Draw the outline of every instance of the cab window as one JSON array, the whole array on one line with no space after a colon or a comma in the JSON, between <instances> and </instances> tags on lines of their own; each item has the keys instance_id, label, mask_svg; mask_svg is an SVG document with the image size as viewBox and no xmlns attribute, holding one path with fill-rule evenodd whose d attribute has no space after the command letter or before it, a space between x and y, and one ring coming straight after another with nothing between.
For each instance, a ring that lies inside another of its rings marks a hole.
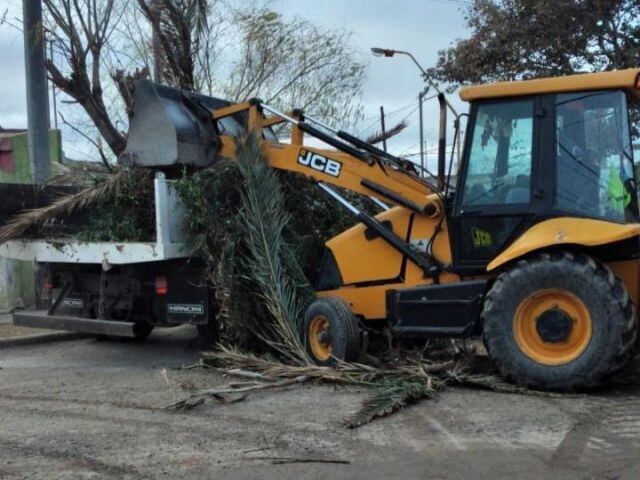
<instances>
[{"instance_id":1,"label":"cab window","mask_svg":"<svg viewBox=\"0 0 640 480\"><path fill-rule=\"evenodd\" d=\"M590 217L597 217L615 221L634 221L637 217L637 201L632 149L626 95L620 91L599 91L557 95L556 100L556 152L557 158L556 205L561 210Z\"/></svg>"},{"instance_id":2,"label":"cab window","mask_svg":"<svg viewBox=\"0 0 640 480\"><path fill-rule=\"evenodd\" d=\"M534 106L533 100L519 100L479 105L477 110L462 197L462 210L471 210L481 206L529 204L531 196L531 177L533 153L533 128Z\"/></svg>"}]
</instances>

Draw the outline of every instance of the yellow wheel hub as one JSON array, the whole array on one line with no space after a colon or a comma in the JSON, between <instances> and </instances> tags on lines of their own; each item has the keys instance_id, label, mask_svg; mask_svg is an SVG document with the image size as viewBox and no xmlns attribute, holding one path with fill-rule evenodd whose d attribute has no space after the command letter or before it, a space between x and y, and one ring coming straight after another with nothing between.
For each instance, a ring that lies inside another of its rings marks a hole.
<instances>
[{"instance_id":1,"label":"yellow wheel hub","mask_svg":"<svg viewBox=\"0 0 640 480\"><path fill-rule=\"evenodd\" d=\"M321 361L326 361L331 357L332 353L331 334L330 323L324 316L318 315L312 319L309 329L309 336L308 341L314 356Z\"/></svg>"},{"instance_id":2,"label":"yellow wheel hub","mask_svg":"<svg viewBox=\"0 0 640 480\"><path fill-rule=\"evenodd\" d=\"M550 366L566 364L578 358L588 346L592 335L592 322L590 314L582 300L572 293L562 289L545 289L537 292L524 299L518 307L515 315L513 328L516 342L521 351L531 359L541 364Z\"/></svg>"}]
</instances>

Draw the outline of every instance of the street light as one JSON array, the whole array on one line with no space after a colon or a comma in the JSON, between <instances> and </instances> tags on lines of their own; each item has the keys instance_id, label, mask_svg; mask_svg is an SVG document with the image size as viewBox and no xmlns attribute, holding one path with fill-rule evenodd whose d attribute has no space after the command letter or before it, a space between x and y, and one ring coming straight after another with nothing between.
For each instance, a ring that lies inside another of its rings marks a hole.
<instances>
[{"instance_id":1,"label":"street light","mask_svg":"<svg viewBox=\"0 0 640 480\"><path fill-rule=\"evenodd\" d=\"M426 82L439 94L443 93L433 81L426 70L422 66L410 52L391 49L386 49L372 46L371 51L374 56L383 57L392 57L396 55L405 55L409 57L421 72L421 75ZM455 116L458 117L458 113L455 108L451 105L449 101L445 98L448 107Z\"/></svg>"},{"instance_id":2,"label":"street light","mask_svg":"<svg viewBox=\"0 0 640 480\"><path fill-rule=\"evenodd\" d=\"M381 56L392 57L396 52L393 50L374 47L371 50L374 56L383 57Z\"/></svg>"},{"instance_id":3,"label":"street light","mask_svg":"<svg viewBox=\"0 0 640 480\"><path fill-rule=\"evenodd\" d=\"M441 97L458 121L459 115L456 109L451 104L443 93L431 78L428 73L411 53L407 51L388 49L377 47L372 47L371 51L374 56L385 57L392 57L396 55L405 55L409 57L418 68L424 81L437 92L440 99ZM460 137L458 134L457 156L459 163L461 147ZM422 138L422 117L421 119L420 133ZM420 107L422 107L422 97L419 97ZM446 109L442 109L440 113L444 112L444 116L446 116ZM424 159L422 155L421 160L423 167L424 165ZM441 126L441 138L442 136L442 129L447 127ZM440 158L444 153L439 153ZM442 117L440 121L445 121ZM421 141L421 148L422 146L422 139Z\"/></svg>"}]
</instances>

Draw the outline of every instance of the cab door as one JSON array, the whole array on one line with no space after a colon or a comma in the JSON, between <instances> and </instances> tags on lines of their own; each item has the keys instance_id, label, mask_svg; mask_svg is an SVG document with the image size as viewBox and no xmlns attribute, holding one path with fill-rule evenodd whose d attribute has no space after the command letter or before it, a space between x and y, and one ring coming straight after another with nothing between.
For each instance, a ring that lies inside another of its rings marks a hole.
<instances>
[{"instance_id":1,"label":"cab door","mask_svg":"<svg viewBox=\"0 0 640 480\"><path fill-rule=\"evenodd\" d=\"M522 231L531 224L541 196L539 187L537 150L540 118L544 116L539 97L528 97L495 101L478 102L472 106L470 127L467 139L463 167L460 171L456 199L451 216L453 258L455 267L461 270L480 271Z\"/></svg>"}]
</instances>

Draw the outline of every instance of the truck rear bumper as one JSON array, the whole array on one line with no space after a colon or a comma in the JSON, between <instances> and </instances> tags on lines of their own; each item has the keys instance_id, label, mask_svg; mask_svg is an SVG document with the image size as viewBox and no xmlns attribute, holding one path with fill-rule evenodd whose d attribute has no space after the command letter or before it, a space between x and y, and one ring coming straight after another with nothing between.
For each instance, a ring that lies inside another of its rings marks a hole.
<instances>
[{"instance_id":1,"label":"truck rear bumper","mask_svg":"<svg viewBox=\"0 0 640 480\"><path fill-rule=\"evenodd\" d=\"M13 313L13 322L15 325L27 327L78 332L123 337L135 337L134 328L134 323L126 322L92 319L77 317L52 315L48 315L46 310L39 310L37 311L22 311Z\"/></svg>"}]
</instances>

